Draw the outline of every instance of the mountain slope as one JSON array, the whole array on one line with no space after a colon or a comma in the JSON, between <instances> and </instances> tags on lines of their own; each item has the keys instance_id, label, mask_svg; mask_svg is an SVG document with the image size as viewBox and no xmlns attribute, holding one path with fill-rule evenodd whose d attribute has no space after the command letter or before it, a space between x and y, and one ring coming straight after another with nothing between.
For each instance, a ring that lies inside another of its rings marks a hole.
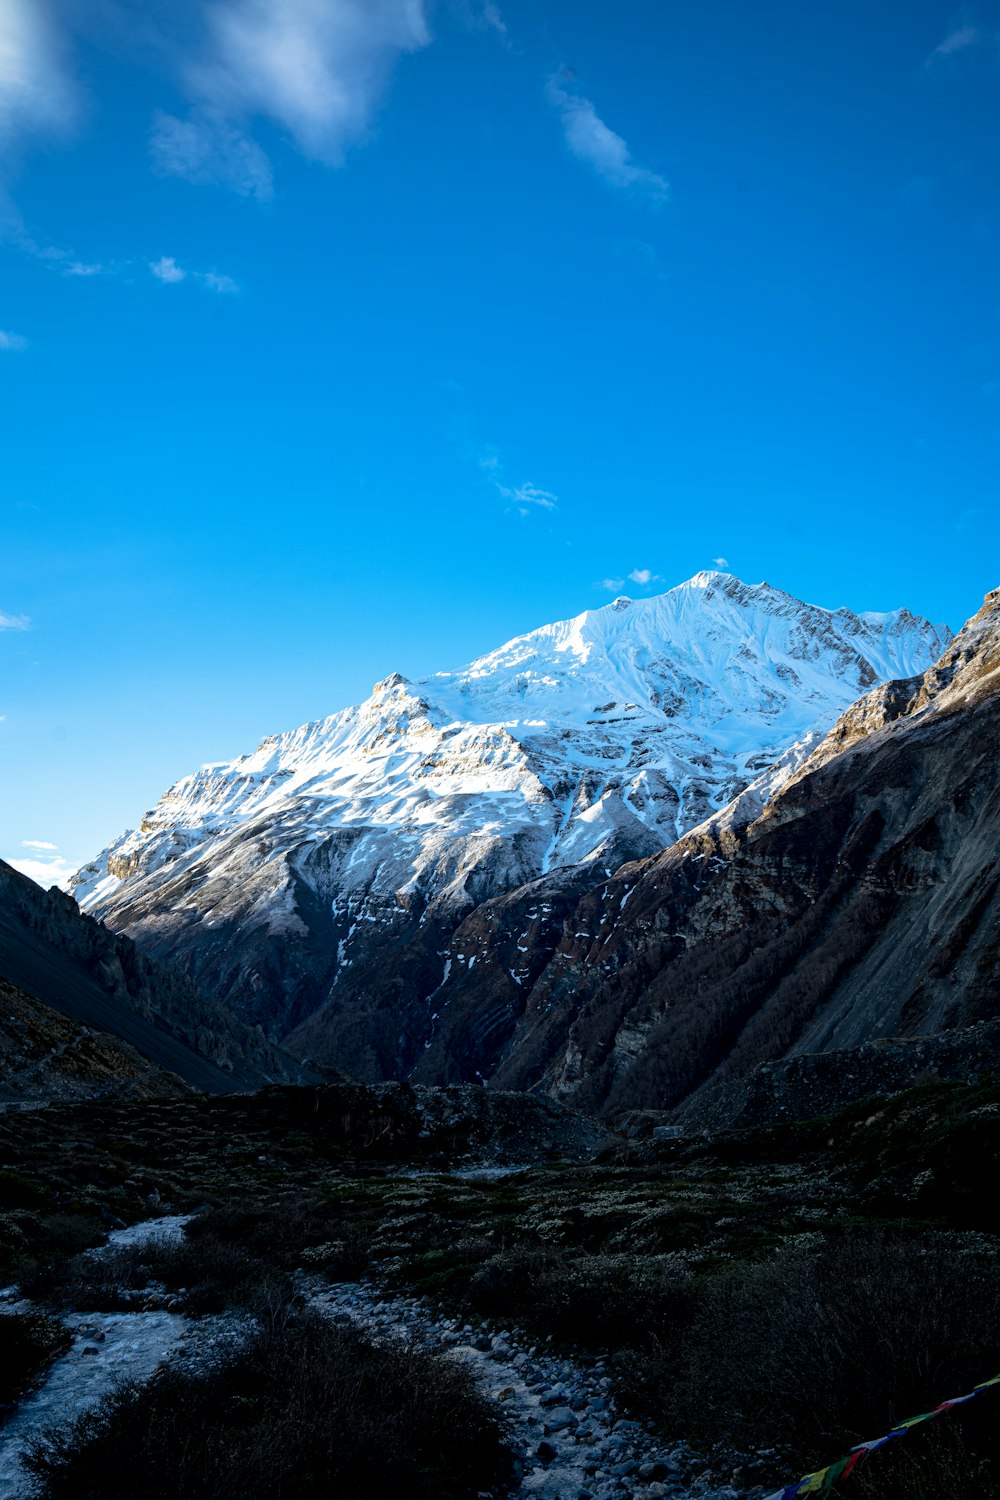
<instances>
[{"instance_id":1,"label":"mountain slope","mask_svg":"<svg viewBox=\"0 0 1000 1500\"><path fill-rule=\"evenodd\" d=\"M191 1091L178 1075L157 1067L116 1036L81 1024L0 979L0 1107L15 1103L43 1103L100 1097L123 1098L159 1098L179 1096Z\"/></svg>"},{"instance_id":2,"label":"mountain slope","mask_svg":"<svg viewBox=\"0 0 1000 1500\"><path fill-rule=\"evenodd\" d=\"M566 901L598 873L659 851L742 791L795 743L826 730L848 703L877 681L927 667L950 636L905 612L862 616L813 608L765 585L752 588L727 575L706 573L654 600L621 601L523 636L462 670L411 682L391 676L361 706L264 742L255 753L186 777L130 832L79 873L76 893L84 906L136 939L147 952L180 961L196 979L244 1016L294 1040L303 1051L366 1078L405 1076L433 1045L435 993L462 962L452 940L458 924L484 904L542 879ZM748 818L805 754L802 748L748 798Z\"/></svg>"},{"instance_id":3,"label":"mountain slope","mask_svg":"<svg viewBox=\"0 0 1000 1500\"><path fill-rule=\"evenodd\" d=\"M929 672L877 689L855 705L749 826L719 814L653 860L627 866L580 900L540 972L495 1075L501 1086L541 1088L579 1107L674 1106L707 1083L724 1084L773 1059L858 1046L878 1037L933 1034L1000 1015L1000 789L995 773L1000 677L1000 591L996 592Z\"/></svg>"},{"instance_id":4,"label":"mountain slope","mask_svg":"<svg viewBox=\"0 0 1000 1500\"><path fill-rule=\"evenodd\" d=\"M12 1057L20 1037L36 1037L25 1058L43 1061L45 1040L51 1037L52 1049L62 1048L84 1033L96 1032L126 1045L80 1041L84 1053L101 1054L108 1078L94 1077L94 1086L102 1092L113 1090L116 1060L121 1063L121 1081L139 1077L139 1058L153 1065L141 1091L158 1092L162 1085L151 1076L161 1069L210 1094L260 1086L267 1081L295 1081L301 1076L295 1062L194 987L188 979L144 958L127 938L117 937L78 909L74 900L57 889L46 890L0 861L0 982L6 981L23 1012L10 1036ZM39 1078L25 1080L25 1089L34 1098ZM46 1065L41 1072L54 1078L63 1071Z\"/></svg>"}]
</instances>

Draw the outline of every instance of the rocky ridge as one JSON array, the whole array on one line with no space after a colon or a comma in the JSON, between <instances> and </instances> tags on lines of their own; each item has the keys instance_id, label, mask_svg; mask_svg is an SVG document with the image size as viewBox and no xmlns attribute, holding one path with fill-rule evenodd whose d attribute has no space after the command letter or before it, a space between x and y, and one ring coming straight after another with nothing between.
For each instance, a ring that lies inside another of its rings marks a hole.
<instances>
[{"instance_id":1,"label":"rocky ridge","mask_svg":"<svg viewBox=\"0 0 1000 1500\"><path fill-rule=\"evenodd\" d=\"M903 611L882 615L816 609L764 584L752 588L726 574L705 573L657 598L615 603L533 632L460 670L410 682L395 674L376 686L366 704L264 742L254 753L188 776L76 878L80 902L155 956L176 961L213 994L305 1055L367 1079L413 1076L429 1082L490 1076L561 922L589 886L627 861L653 855L735 797L750 820L847 705L876 682L929 666L950 634ZM502 934L488 987L496 985L455 1074L440 1040L439 1018L482 984L473 974L494 928Z\"/></svg>"},{"instance_id":2,"label":"rocky ridge","mask_svg":"<svg viewBox=\"0 0 1000 1500\"><path fill-rule=\"evenodd\" d=\"M73 899L55 887L47 891L0 861L0 981L12 1005L0 1030L0 1046L11 1064L4 1081L7 1098L74 1098L93 1094L172 1093L188 1085L213 1093L260 1086L264 1082L301 1080L305 1075L298 1063L177 972L143 956L132 943L81 912Z\"/></svg>"},{"instance_id":3,"label":"rocky ridge","mask_svg":"<svg viewBox=\"0 0 1000 1500\"><path fill-rule=\"evenodd\" d=\"M925 674L878 689L852 707L755 820L742 826L719 814L651 860L625 866L582 898L547 955L495 1075L502 1086L541 1088L582 1108L671 1107L707 1084L730 1084L764 1062L857 1047L881 1037L926 1035L993 1019L997 1013L1000 907L1000 803L995 772L997 696L1000 685L1000 590Z\"/></svg>"},{"instance_id":4,"label":"rocky ridge","mask_svg":"<svg viewBox=\"0 0 1000 1500\"><path fill-rule=\"evenodd\" d=\"M112 1035L75 1022L0 979L0 1107L14 1103L44 1102L102 1096L128 1098L169 1097L188 1088L176 1074L168 1073L147 1061L139 1052Z\"/></svg>"}]
</instances>

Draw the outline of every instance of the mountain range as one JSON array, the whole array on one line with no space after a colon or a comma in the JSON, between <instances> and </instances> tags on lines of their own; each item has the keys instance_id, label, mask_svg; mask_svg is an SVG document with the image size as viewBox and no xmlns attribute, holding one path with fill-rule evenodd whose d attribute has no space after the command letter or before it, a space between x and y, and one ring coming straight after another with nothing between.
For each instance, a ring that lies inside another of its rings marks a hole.
<instances>
[{"instance_id":1,"label":"mountain range","mask_svg":"<svg viewBox=\"0 0 1000 1500\"><path fill-rule=\"evenodd\" d=\"M580 1056L579 1070L594 1086L573 1082L573 1026L625 965L605 954L609 922L623 937L646 912L645 881L672 859L692 878L714 868L725 841L748 837L783 795L802 783L802 768L830 756L829 730L859 697L879 684L924 674L951 645L951 632L901 610L882 614L819 610L765 584L749 587L726 573L703 573L658 598L614 603L524 635L462 669L410 682L396 674L377 684L367 702L269 740L233 762L206 766L172 786L143 820L77 874L75 892L82 905L157 959L178 963L202 989L300 1054L369 1080L408 1077L427 1082L502 1079L599 1105L615 1097L622 1057L643 1051L653 1030L646 1017L600 1033L618 1061Z\"/></svg>"}]
</instances>

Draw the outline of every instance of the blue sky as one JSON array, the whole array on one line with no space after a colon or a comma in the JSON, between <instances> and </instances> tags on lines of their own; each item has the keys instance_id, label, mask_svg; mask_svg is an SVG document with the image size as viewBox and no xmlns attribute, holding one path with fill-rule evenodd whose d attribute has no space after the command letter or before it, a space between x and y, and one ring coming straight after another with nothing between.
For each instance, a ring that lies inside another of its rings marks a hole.
<instances>
[{"instance_id":1,"label":"blue sky","mask_svg":"<svg viewBox=\"0 0 1000 1500\"><path fill-rule=\"evenodd\" d=\"M0 856L62 870L90 857L180 774L363 697L378 677L452 667L524 630L626 593L654 593L714 564L829 607L910 608L957 626L998 582L1000 414L1000 5L722 0L710 8L656 0L283 0L4 0L0 23Z\"/></svg>"}]
</instances>

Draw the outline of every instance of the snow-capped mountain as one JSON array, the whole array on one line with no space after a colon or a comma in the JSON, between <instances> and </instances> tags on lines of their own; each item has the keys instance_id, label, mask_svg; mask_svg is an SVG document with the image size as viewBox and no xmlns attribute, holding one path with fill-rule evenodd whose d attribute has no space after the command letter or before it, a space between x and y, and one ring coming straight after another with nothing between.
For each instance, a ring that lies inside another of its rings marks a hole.
<instances>
[{"instance_id":1,"label":"snow-capped mountain","mask_svg":"<svg viewBox=\"0 0 1000 1500\"><path fill-rule=\"evenodd\" d=\"M431 1011L421 1004L440 983L449 934L471 907L540 877L553 879L584 864L601 872L665 847L746 788L782 755L784 766L760 783L767 796L802 759L789 748L826 731L844 709L877 682L922 672L942 653L951 633L905 611L860 615L811 607L766 584L750 587L723 573L704 573L656 598L615 602L520 637L464 668L411 682L391 675L361 705L271 739L231 763L207 766L174 785L134 831L121 836L76 878L80 904L155 953L171 954L247 1016L283 1034L334 997L385 984L407 1002L403 1021L395 1003L383 1037L355 1036L344 1060L368 1075L408 1070ZM376 979L376 952L390 967Z\"/></svg>"}]
</instances>

